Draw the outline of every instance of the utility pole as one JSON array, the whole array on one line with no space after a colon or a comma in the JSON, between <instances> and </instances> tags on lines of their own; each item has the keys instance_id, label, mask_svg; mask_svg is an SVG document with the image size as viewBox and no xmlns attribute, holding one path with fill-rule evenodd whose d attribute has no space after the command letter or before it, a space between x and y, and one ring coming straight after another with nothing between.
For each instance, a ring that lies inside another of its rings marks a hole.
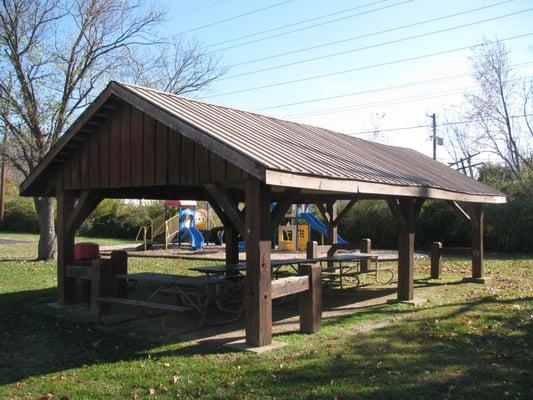
<instances>
[{"instance_id":1,"label":"utility pole","mask_svg":"<svg viewBox=\"0 0 533 400\"><path fill-rule=\"evenodd\" d=\"M436 126L436 115L434 112L431 116L432 120L432 128L433 152L433 160L435 160L437 159L436 155L437 151L437 145Z\"/></svg>"}]
</instances>

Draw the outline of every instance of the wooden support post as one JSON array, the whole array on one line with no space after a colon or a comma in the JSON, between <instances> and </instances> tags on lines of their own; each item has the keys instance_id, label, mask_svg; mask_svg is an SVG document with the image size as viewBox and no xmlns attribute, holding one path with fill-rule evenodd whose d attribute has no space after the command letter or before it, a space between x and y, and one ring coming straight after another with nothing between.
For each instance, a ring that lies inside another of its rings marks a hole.
<instances>
[{"instance_id":1,"label":"wooden support post","mask_svg":"<svg viewBox=\"0 0 533 400\"><path fill-rule=\"evenodd\" d=\"M105 278L106 267L109 267L109 261L97 258L92 260L91 259L90 272L91 284L90 307L90 312L94 317L98 316L100 309L100 302L97 300L101 297L104 297L106 276Z\"/></svg>"},{"instance_id":2,"label":"wooden support post","mask_svg":"<svg viewBox=\"0 0 533 400\"><path fill-rule=\"evenodd\" d=\"M57 263L58 285L58 303L63 305L75 303L76 287L76 279L67 276L66 271L67 265L71 264L74 258L74 237L75 231L68 228L67 220L74 210L75 198L71 192L63 190L61 182L56 187L57 209L56 231L57 237Z\"/></svg>"},{"instance_id":3,"label":"wooden support post","mask_svg":"<svg viewBox=\"0 0 533 400\"><path fill-rule=\"evenodd\" d=\"M229 225L224 227L225 239L225 254L226 264L237 264L239 261L239 249L238 232L233 226Z\"/></svg>"},{"instance_id":4,"label":"wooden support post","mask_svg":"<svg viewBox=\"0 0 533 400\"><path fill-rule=\"evenodd\" d=\"M442 242L433 242L431 245L431 279L440 279L441 269L442 248Z\"/></svg>"},{"instance_id":5,"label":"wooden support post","mask_svg":"<svg viewBox=\"0 0 533 400\"><path fill-rule=\"evenodd\" d=\"M452 207L458 211L471 225L472 245L472 276L464 279L466 281L480 283L488 283L488 278L483 277L484 246L483 242L484 222L484 215L482 207L480 204L463 205L462 207L455 202L451 202Z\"/></svg>"},{"instance_id":6,"label":"wooden support post","mask_svg":"<svg viewBox=\"0 0 533 400\"><path fill-rule=\"evenodd\" d=\"M272 312L271 289L271 266L270 259L271 243L270 192L268 187L262 182L258 180L248 180L245 186L246 207L245 224L246 256L247 268L245 298L246 303L245 310L246 344L250 346L258 347L272 344Z\"/></svg>"},{"instance_id":7,"label":"wooden support post","mask_svg":"<svg viewBox=\"0 0 533 400\"><path fill-rule=\"evenodd\" d=\"M327 244L333 245L333 244L337 243L337 234L338 230L337 226L331 223L336 220L337 216L337 212L336 203L333 201L328 201L326 204L326 211L329 216L329 220L327 222L328 227Z\"/></svg>"},{"instance_id":8,"label":"wooden support post","mask_svg":"<svg viewBox=\"0 0 533 400\"><path fill-rule=\"evenodd\" d=\"M127 274L128 270L128 255L126 251L111 251L111 263L113 287L113 291L112 295L116 297L127 297L127 281L123 279L117 279L116 276L119 275L123 275Z\"/></svg>"},{"instance_id":9,"label":"wooden support post","mask_svg":"<svg viewBox=\"0 0 533 400\"><path fill-rule=\"evenodd\" d=\"M335 201L328 201L326 204L326 215L329 216L329 220L327 220L327 232L326 245L333 245L337 243L337 234L338 230L337 226L332 223L337 217L337 210ZM327 265L328 269L329 268L333 267L333 262L329 261L328 260ZM328 250L328 256L333 256L334 253L330 254Z\"/></svg>"},{"instance_id":10,"label":"wooden support post","mask_svg":"<svg viewBox=\"0 0 533 400\"><path fill-rule=\"evenodd\" d=\"M314 259L318 257L318 243L315 241L308 241L306 247L306 258L309 259Z\"/></svg>"},{"instance_id":11,"label":"wooden support post","mask_svg":"<svg viewBox=\"0 0 533 400\"><path fill-rule=\"evenodd\" d=\"M321 272L321 268L319 264L301 264L298 269L299 275L307 275L309 278L309 290L300 293L299 297L300 319L300 331L303 333L313 333L319 331L321 326L322 308L322 297Z\"/></svg>"},{"instance_id":12,"label":"wooden support post","mask_svg":"<svg viewBox=\"0 0 533 400\"><path fill-rule=\"evenodd\" d=\"M244 229L243 212L239 210L238 205L231 196L229 192L220 184L207 184L205 186L206 190L210 197L214 199L217 207L225 214L226 218L230 220L233 225L241 235L244 235ZM216 213L220 216L219 212L215 209ZM269 212L269 222L270 220L270 210ZM211 205L215 207L215 203Z\"/></svg>"},{"instance_id":13,"label":"wooden support post","mask_svg":"<svg viewBox=\"0 0 533 400\"><path fill-rule=\"evenodd\" d=\"M399 261L398 268L398 301L409 301L413 299L414 295L414 251L415 227L416 217L421 208L421 203L418 199L408 198L402 198L398 199L392 199L388 200L389 206L396 219L399 228L398 239L398 257Z\"/></svg>"},{"instance_id":14,"label":"wooden support post","mask_svg":"<svg viewBox=\"0 0 533 400\"><path fill-rule=\"evenodd\" d=\"M371 243L371 239L366 238L361 240L360 248L360 252L370 254L372 251ZM367 259L362 259L361 262L360 266L361 268L361 272L368 272L369 260Z\"/></svg>"},{"instance_id":15,"label":"wooden support post","mask_svg":"<svg viewBox=\"0 0 533 400\"><path fill-rule=\"evenodd\" d=\"M477 204L469 207L469 212L471 224L472 240L472 280L481 280L483 277L484 245L483 241L484 221L484 214L481 205Z\"/></svg>"}]
</instances>

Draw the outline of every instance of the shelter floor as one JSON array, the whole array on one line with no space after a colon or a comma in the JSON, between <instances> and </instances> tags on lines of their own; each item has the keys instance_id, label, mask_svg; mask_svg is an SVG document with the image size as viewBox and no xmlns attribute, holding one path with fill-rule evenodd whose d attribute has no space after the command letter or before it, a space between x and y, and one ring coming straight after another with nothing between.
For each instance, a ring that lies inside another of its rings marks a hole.
<instances>
[{"instance_id":1,"label":"shelter floor","mask_svg":"<svg viewBox=\"0 0 533 400\"><path fill-rule=\"evenodd\" d=\"M170 342L181 342L222 344L243 338L245 334L244 325L244 317L235 322L214 326L195 329L196 319L179 314L165 314L167 315L147 317L142 316L131 321L109 326L98 325L98 329L123 331L126 335L145 338L149 340L163 343ZM350 315L382 307L387 307L387 301L396 298L396 280L387 285L374 284L370 275L362 279L362 286L358 288L350 287L343 289L325 289L323 296L323 323ZM299 333L299 314L297 297L293 299L279 303L275 303L273 307L273 334ZM81 321L90 319L88 306L78 305L62 307L56 305L47 308L58 316L71 320ZM118 305L110 309L109 322L125 320L135 312L133 309ZM444 282L437 284L422 280L417 282L415 290L418 296L432 296L428 291L435 285L448 285ZM377 329L385 325L382 321L379 326L368 324L357 328L363 331ZM226 316L216 314L214 309L212 317L222 319ZM394 318L385 322L385 324L391 323Z\"/></svg>"},{"instance_id":2,"label":"shelter floor","mask_svg":"<svg viewBox=\"0 0 533 400\"><path fill-rule=\"evenodd\" d=\"M166 251L163 247L144 251L136 247L129 245L117 245L115 246L103 246L101 250L102 254L110 253L113 250L123 250L127 251L129 256L134 257L174 258L197 260L220 261L225 261L225 245L214 245L204 246L204 248L196 250L187 245L175 246L169 247ZM305 257L305 251L298 252L292 251L285 251L273 249L271 255L271 259L276 260L283 259L300 258ZM393 250L373 250L380 258L384 260L397 258L397 251ZM246 257L245 250L240 250L239 257L241 261L245 261ZM416 253L415 257L423 257L424 255ZM325 256L327 253L320 253L319 256ZM337 254L343 254L342 249Z\"/></svg>"}]
</instances>

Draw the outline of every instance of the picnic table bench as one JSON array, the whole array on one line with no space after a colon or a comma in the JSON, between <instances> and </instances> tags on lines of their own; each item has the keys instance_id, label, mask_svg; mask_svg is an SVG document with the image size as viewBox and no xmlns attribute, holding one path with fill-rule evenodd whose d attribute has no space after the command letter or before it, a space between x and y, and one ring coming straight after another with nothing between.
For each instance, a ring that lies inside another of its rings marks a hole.
<instances>
[{"instance_id":1,"label":"picnic table bench","mask_svg":"<svg viewBox=\"0 0 533 400\"><path fill-rule=\"evenodd\" d=\"M144 309L150 309L179 312L194 311L200 315L199 326L205 325L214 325L219 324L208 321L207 316L208 307L210 303L215 302L219 310L234 314L236 317L220 322L221 323L233 321L239 318L242 312L242 306L237 302L235 311L222 305L221 299L224 293L223 286L230 283L222 276L190 276L167 274L148 272L125 274L117 275L117 278L136 283L153 283L158 286L146 299L142 300L107 297L100 298L99 301L104 304L119 304L139 307L149 316ZM176 305L153 301L159 294L174 295L179 299L182 304Z\"/></svg>"}]
</instances>

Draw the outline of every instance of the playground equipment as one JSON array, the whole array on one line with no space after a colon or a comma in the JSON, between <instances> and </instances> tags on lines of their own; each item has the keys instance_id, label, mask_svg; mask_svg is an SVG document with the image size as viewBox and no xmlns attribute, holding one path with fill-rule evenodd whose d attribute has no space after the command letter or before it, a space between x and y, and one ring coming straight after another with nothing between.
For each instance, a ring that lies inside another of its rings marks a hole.
<instances>
[{"instance_id":1,"label":"playground equipment","mask_svg":"<svg viewBox=\"0 0 533 400\"><path fill-rule=\"evenodd\" d=\"M298 204L292 206L284 218L288 221L287 225L278 226L278 249L290 251L305 251L307 243L310 239L310 230L314 230L323 236L328 236L327 227L317 216L312 213L311 205ZM341 236L337 235L337 243L342 244L348 243ZM303 219L308 224L300 224L299 221Z\"/></svg>"},{"instance_id":2,"label":"playground equipment","mask_svg":"<svg viewBox=\"0 0 533 400\"><path fill-rule=\"evenodd\" d=\"M316 215L312 213L311 204L293 204L285 215L282 224L278 227L277 242L279 250L294 251L305 251L307 243L311 240L311 230L316 231L325 238L328 234L328 228ZM343 244L349 243L339 235L337 235L336 243ZM223 244L223 231L218 231L218 238L221 244ZM246 245L244 241L240 241L238 245L240 250L246 249ZM271 203L271 210L275 207L276 203ZM300 223L301 219L305 221L305 224ZM273 238L273 246L274 246L276 238Z\"/></svg>"},{"instance_id":3,"label":"playground equipment","mask_svg":"<svg viewBox=\"0 0 533 400\"><path fill-rule=\"evenodd\" d=\"M144 249L146 250L149 243L154 244L160 242L167 250L169 245L176 244L180 245L184 242L190 242L193 249L199 249L203 247L204 243L204 238L200 230L204 231L208 230L209 220L207 211L202 209L196 210L197 201L177 200L168 200L164 202L165 210L164 214L152 220L150 224L140 228L137 235L136 240L144 243ZM168 207L178 207L178 211L175 215L168 217Z\"/></svg>"},{"instance_id":4,"label":"playground equipment","mask_svg":"<svg viewBox=\"0 0 533 400\"><path fill-rule=\"evenodd\" d=\"M323 236L327 236L327 226L315 215L311 211L311 205L309 204L304 208L304 212L299 212L298 217L299 218L303 219L308 223L311 228L319 233ZM342 244L346 244L349 243L339 235L337 235L337 243Z\"/></svg>"}]
</instances>

